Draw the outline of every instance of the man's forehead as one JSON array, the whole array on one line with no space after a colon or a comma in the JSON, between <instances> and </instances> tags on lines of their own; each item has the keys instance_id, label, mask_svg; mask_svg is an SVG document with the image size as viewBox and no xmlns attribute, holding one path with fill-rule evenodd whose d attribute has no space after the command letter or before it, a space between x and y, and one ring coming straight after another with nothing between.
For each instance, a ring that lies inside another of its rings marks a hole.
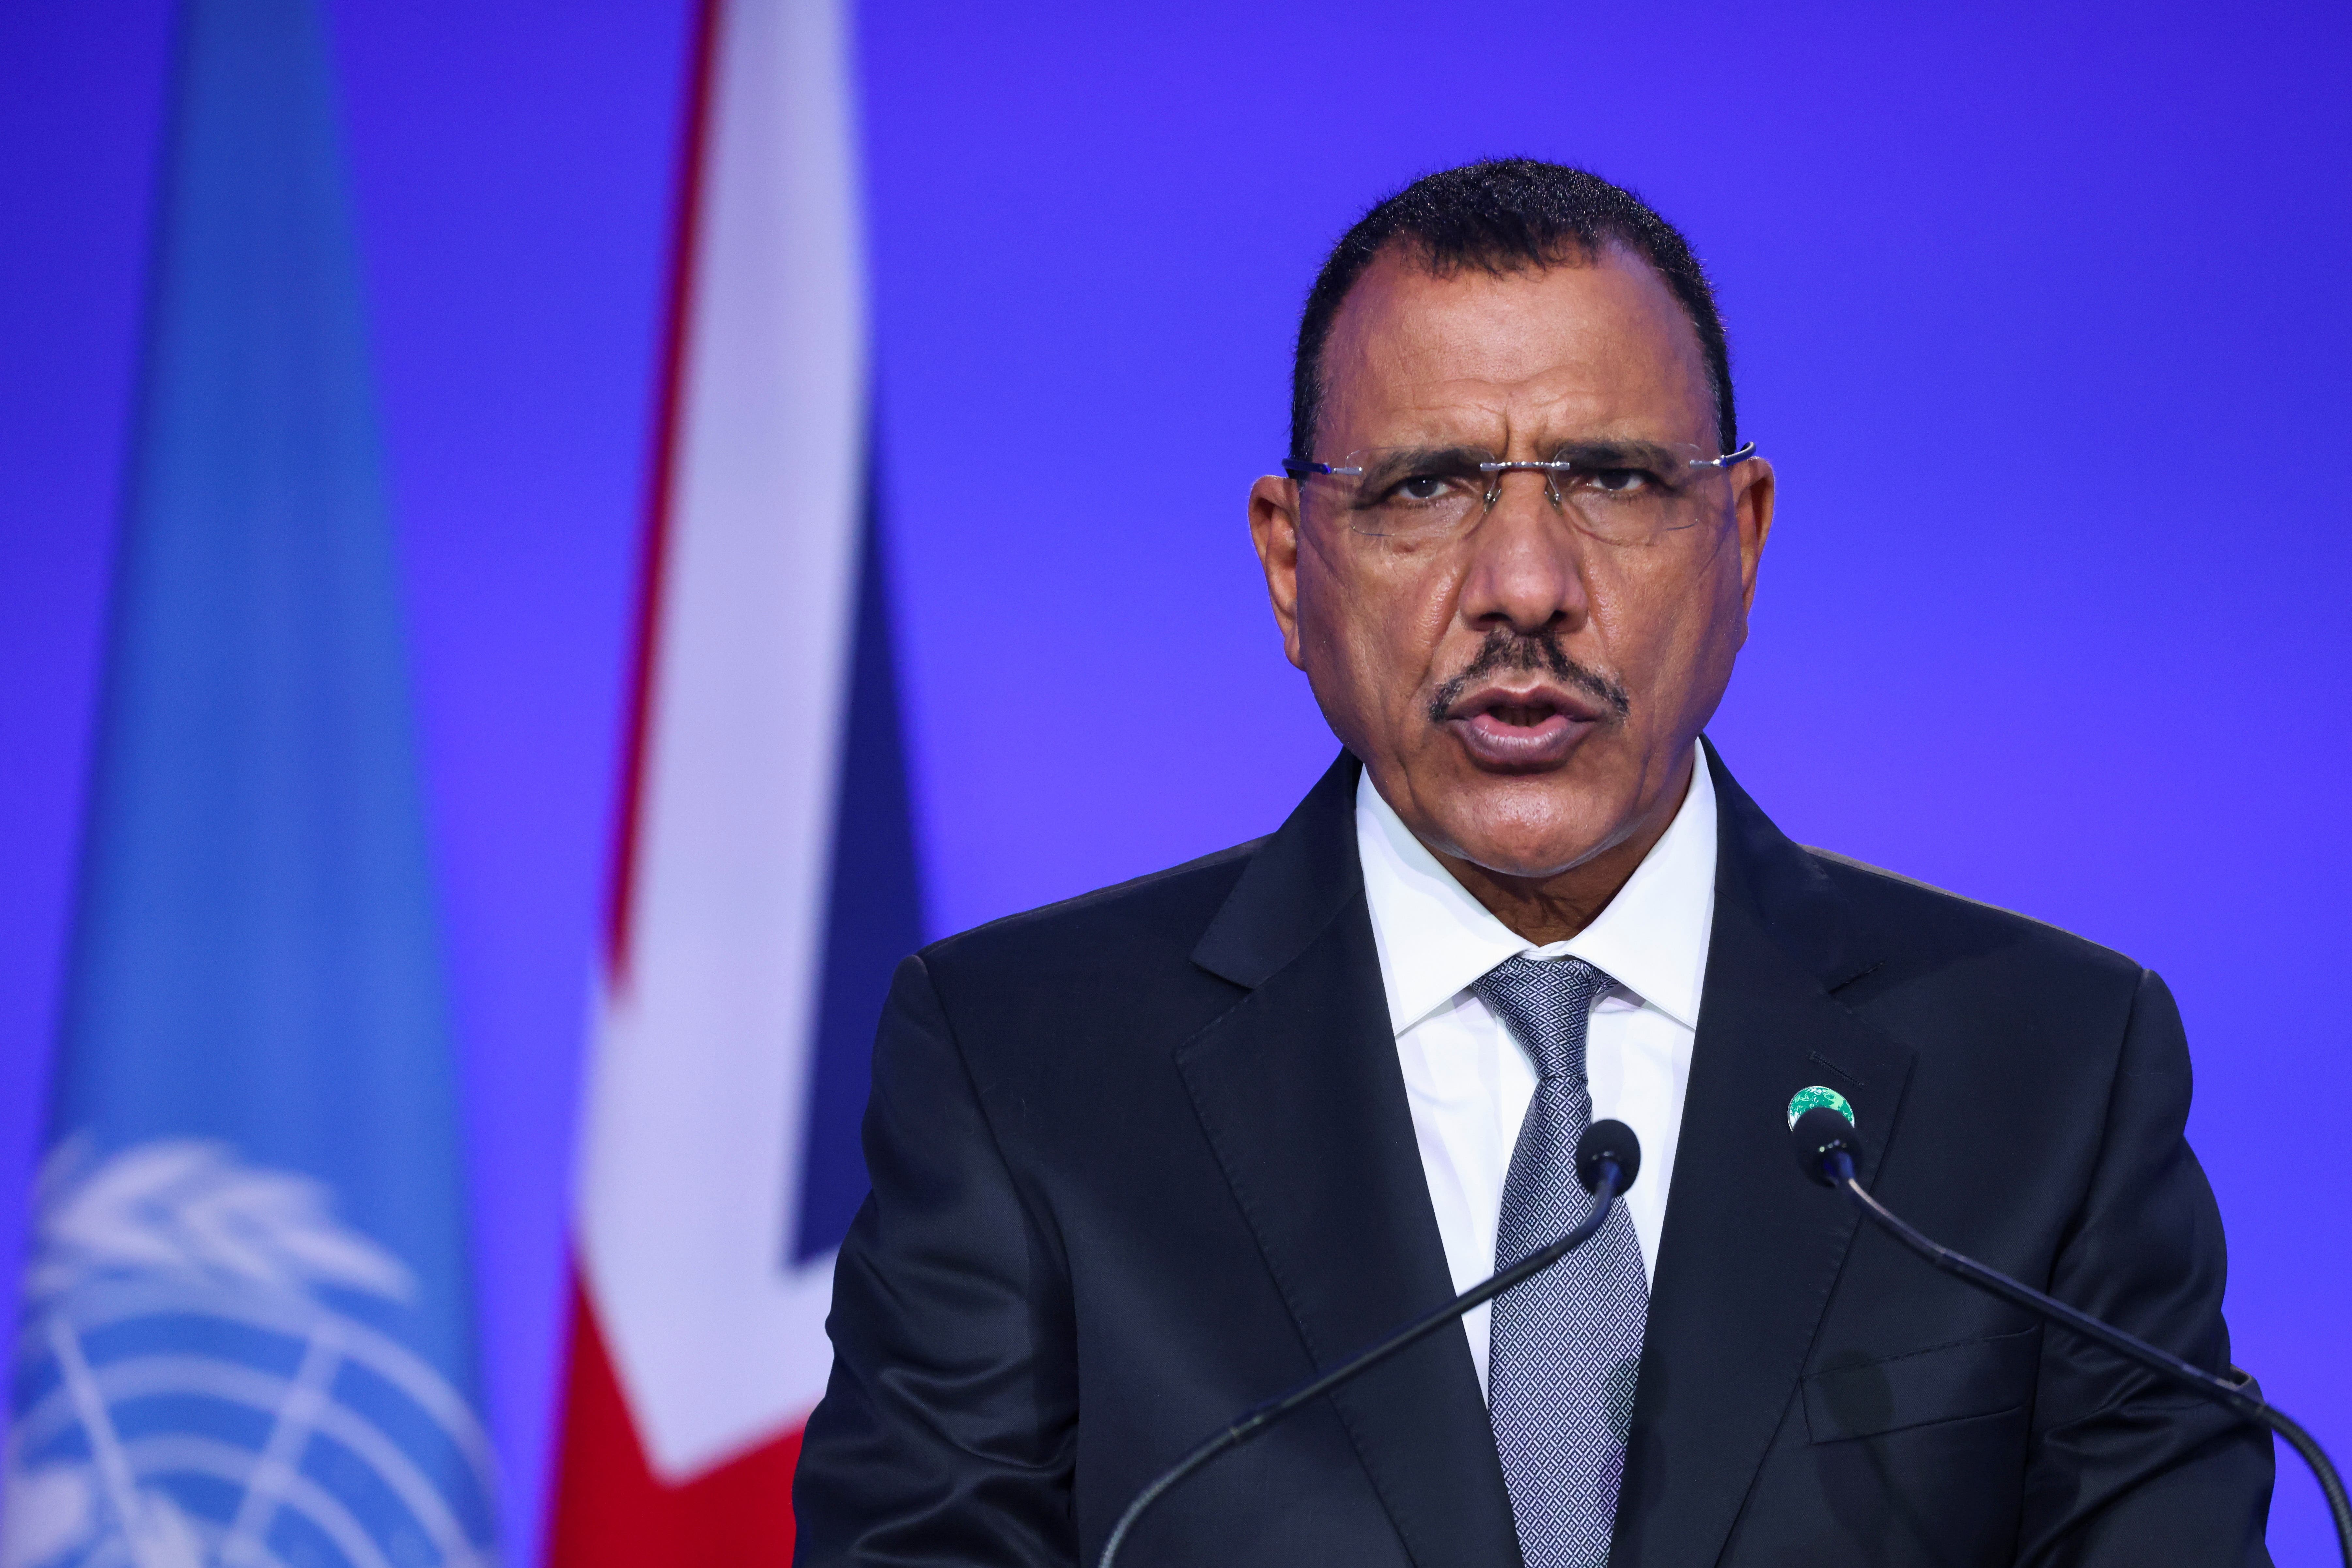
<instances>
[{"instance_id":1,"label":"man's forehead","mask_svg":"<svg viewBox=\"0 0 2352 1568\"><path fill-rule=\"evenodd\" d=\"M1657 437L1702 440L1712 425L1712 399L1704 353L1677 300L1643 260L1614 247L1586 261L1497 274L1471 268L1440 276L1397 251L1385 254L1369 268L1342 305L1324 356L1326 435L1403 439L1423 435L1640 426Z\"/></svg>"}]
</instances>

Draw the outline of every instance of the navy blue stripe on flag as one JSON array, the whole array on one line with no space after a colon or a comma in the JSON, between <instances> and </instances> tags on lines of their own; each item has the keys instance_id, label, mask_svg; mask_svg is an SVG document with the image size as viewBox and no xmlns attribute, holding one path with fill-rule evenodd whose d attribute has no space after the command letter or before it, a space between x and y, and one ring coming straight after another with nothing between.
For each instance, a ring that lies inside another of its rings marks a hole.
<instances>
[{"instance_id":1,"label":"navy blue stripe on flag","mask_svg":"<svg viewBox=\"0 0 2352 1568\"><path fill-rule=\"evenodd\" d=\"M922 942L920 879L912 820L877 463L869 453L842 765L833 839L824 952L793 1260L798 1263L836 1249L868 1188L858 1130L870 1088L870 1061L876 1028L896 964Z\"/></svg>"}]
</instances>

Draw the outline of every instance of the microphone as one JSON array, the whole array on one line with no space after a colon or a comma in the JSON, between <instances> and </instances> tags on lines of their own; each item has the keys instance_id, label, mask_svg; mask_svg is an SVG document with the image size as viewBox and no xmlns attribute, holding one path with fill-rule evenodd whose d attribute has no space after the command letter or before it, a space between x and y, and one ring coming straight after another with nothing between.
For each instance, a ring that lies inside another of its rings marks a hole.
<instances>
[{"instance_id":1,"label":"microphone","mask_svg":"<svg viewBox=\"0 0 2352 1568\"><path fill-rule=\"evenodd\" d=\"M1097 1561L1097 1568L1113 1568L1118 1552L1142 1515L1164 1495L1218 1456L1255 1437L1283 1417L1384 1362L1479 1306L1549 1268L1601 1229L1616 1199L1631 1188L1640 1169L1640 1146L1634 1132L1620 1121L1594 1121L1579 1141L1574 1162L1578 1180L1594 1198L1586 1217L1563 1236L1321 1375L1247 1411L1192 1449L1139 1492L1115 1525Z\"/></svg>"},{"instance_id":2,"label":"microphone","mask_svg":"<svg viewBox=\"0 0 2352 1568\"><path fill-rule=\"evenodd\" d=\"M1815 1183L1844 1190L1876 1226L1940 1270L2068 1329L2284 1437L2310 1468L2327 1501L2345 1568L2352 1568L2352 1500L2328 1456L2305 1428L2253 1393L2250 1377L2241 1384L2208 1372L1986 1265L1938 1245L1895 1215L1860 1184L1855 1173L1865 1149L1843 1098L1832 1090L1811 1088L1792 1100L1790 1133L1801 1169Z\"/></svg>"}]
</instances>

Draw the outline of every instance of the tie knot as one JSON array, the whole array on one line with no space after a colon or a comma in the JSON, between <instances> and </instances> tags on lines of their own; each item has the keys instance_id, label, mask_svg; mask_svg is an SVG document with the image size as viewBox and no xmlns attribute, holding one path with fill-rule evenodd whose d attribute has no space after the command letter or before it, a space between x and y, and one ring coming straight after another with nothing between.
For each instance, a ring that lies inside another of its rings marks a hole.
<instances>
[{"instance_id":1,"label":"tie knot","mask_svg":"<svg viewBox=\"0 0 2352 1568\"><path fill-rule=\"evenodd\" d=\"M1520 954L1499 965L1474 983L1473 989L1534 1058L1540 1077L1548 1079L1568 1074L1581 1083L1585 1075L1585 1045L1590 1012L1597 997L1613 983L1609 975L1580 958L1566 957L1545 960Z\"/></svg>"}]
</instances>

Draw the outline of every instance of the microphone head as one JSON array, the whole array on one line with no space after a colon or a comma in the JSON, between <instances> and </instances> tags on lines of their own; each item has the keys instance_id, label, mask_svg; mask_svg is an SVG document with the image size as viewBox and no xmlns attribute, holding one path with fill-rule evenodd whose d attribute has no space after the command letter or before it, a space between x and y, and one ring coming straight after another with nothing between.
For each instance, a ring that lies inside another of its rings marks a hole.
<instances>
[{"instance_id":1,"label":"microphone head","mask_svg":"<svg viewBox=\"0 0 2352 1568\"><path fill-rule=\"evenodd\" d=\"M1641 1153L1638 1139L1630 1127L1616 1120L1601 1120L1591 1124L1579 1141L1574 1160L1578 1178L1589 1194L1598 1189L1603 1161L1614 1161L1621 1173L1614 1191L1621 1197L1633 1187L1640 1168Z\"/></svg>"},{"instance_id":2,"label":"microphone head","mask_svg":"<svg viewBox=\"0 0 2352 1568\"><path fill-rule=\"evenodd\" d=\"M1830 1156L1843 1151L1857 1168L1864 1158L1864 1146L1852 1120L1834 1106L1817 1104L1800 1112L1789 1130L1800 1168L1812 1180L1825 1186L1833 1184L1834 1178L1830 1168Z\"/></svg>"}]
</instances>

